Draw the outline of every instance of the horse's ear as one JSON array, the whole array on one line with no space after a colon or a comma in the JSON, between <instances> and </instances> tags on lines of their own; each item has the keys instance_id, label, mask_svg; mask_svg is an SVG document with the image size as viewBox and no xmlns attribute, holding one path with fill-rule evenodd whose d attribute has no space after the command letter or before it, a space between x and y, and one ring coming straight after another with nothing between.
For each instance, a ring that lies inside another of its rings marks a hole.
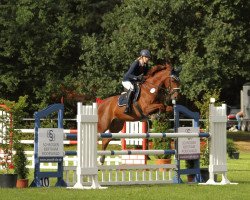
<instances>
[{"instance_id":1,"label":"horse's ear","mask_svg":"<svg viewBox=\"0 0 250 200\"><path fill-rule=\"evenodd\" d=\"M180 73L182 69L182 67L175 67L177 68L172 68L171 75L174 79L175 77L175 80L180 81L179 76Z\"/></svg>"},{"instance_id":2,"label":"horse's ear","mask_svg":"<svg viewBox=\"0 0 250 200\"><path fill-rule=\"evenodd\" d=\"M174 71L179 74L182 70L182 68L183 67L179 66L175 68L174 67Z\"/></svg>"},{"instance_id":3,"label":"horse's ear","mask_svg":"<svg viewBox=\"0 0 250 200\"><path fill-rule=\"evenodd\" d=\"M171 75L179 76L180 72L182 71L182 67L178 66L180 67L172 68L171 74L173 74Z\"/></svg>"}]
</instances>

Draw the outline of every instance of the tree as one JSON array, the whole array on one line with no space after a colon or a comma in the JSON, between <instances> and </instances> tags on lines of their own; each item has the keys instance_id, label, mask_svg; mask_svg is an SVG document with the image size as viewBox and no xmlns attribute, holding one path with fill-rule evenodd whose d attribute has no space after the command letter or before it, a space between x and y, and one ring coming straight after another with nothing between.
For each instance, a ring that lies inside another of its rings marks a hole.
<instances>
[{"instance_id":1,"label":"tree","mask_svg":"<svg viewBox=\"0 0 250 200\"><path fill-rule=\"evenodd\" d=\"M249 27L248 22L250 17L246 15L246 11L250 9L248 1L235 1L231 2L221 1L208 1L200 5L198 11L194 14L202 20L202 22L199 26L193 27L193 30L189 30L186 35L187 39L186 46L186 50L180 56L180 60L182 61L183 69L182 77L184 94L193 100L198 99L207 91L217 89L222 89L222 95L226 96L233 91L231 89L228 93L229 88L233 88L236 86L229 83L233 81L238 83L236 89L236 91L241 89L243 83L248 79L247 77L250 72L248 67L249 59ZM199 6L198 2L195 6Z\"/></svg>"},{"instance_id":2,"label":"tree","mask_svg":"<svg viewBox=\"0 0 250 200\"><path fill-rule=\"evenodd\" d=\"M94 0L59 0L51 1L43 0L39 1L23 0L11 1L1 0L0 10L0 94L3 99L17 100L19 96L29 95L28 99L31 111L44 107L48 104L60 101L61 96L67 98L66 107L70 113L76 101L88 102L94 101L97 96L103 98L122 92L121 80L124 73L128 68L130 64L138 55L141 49L146 48L150 49L152 53L151 65L162 64L168 61L174 66L182 66L183 70L181 74L182 92L187 98L193 101L201 98L205 93L215 90L221 91L221 100L234 99L235 94L249 78L250 71L249 64L250 57L249 48L249 21L250 3L246 0L224 1L226 0L206 1L185 0L179 1L143 0L139 1L135 0L104 0L100 1Z\"/></svg>"},{"instance_id":3,"label":"tree","mask_svg":"<svg viewBox=\"0 0 250 200\"><path fill-rule=\"evenodd\" d=\"M80 42L82 35L101 31L101 18L104 13L113 8L115 4L120 3L118 0L107 1L86 0L82 1L78 0L62 0L50 1L44 0L38 1L22 0L16 1L1 1L0 10L0 41L1 45L0 50L0 94L2 98L13 100L17 99L21 95L28 94L31 106L31 110L35 110L44 105L57 101L63 96L67 96L66 91L70 93L75 84L72 82L77 75L77 68L81 62L79 59L81 47Z\"/></svg>"},{"instance_id":4,"label":"tree","mask_svg":"<svg viewBox=\"0 0 250 200\"><path fill-rule=\"evenodd\" d=\"M249 16L246 14L249 10L249 3L243 0L239 1L229 2L221 0L215 1L155 1L143 0L139 2L135 0L128 0L114 9L114 11L106 14L103 19L103 34L84 37L83 42L83 52L81 56L84 62L81 68L81 80L86 79L84 85L96 95L106 97L121 90L119 86L114 87L114 84L120 83L122 75L127 69L131 61L137 56L140 49L147 48L151 50L153 55L152 64L159 64L164 62L169 59L174 66L182 66L183 70L181 74L182 88L182 93L188 98L192 100L200 99L205 93L215 90L221 90L223 96L228 96L228 87L236 87L231 85L231 81L238 82L240 88L242 83L249 78ZM92 78L98 76L98 82ZM95 88L90 86L94 84L98 86ZM109 91L103 89L104 84Z\"/></svg>"}]
</instances>

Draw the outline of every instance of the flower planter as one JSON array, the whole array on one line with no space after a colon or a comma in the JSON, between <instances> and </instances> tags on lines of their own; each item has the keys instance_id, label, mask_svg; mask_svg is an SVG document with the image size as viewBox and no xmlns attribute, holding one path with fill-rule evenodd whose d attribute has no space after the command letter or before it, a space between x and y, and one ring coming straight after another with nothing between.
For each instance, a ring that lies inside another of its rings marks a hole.
<instances>
[{"instance_id":1,"label":"flower planter","mask_svg":"<svg viewBox=\"0 0 250 200\"><path fill-rule=\"evenodd\" d=\"M156 159L155 161L157 165L167 164L171 164L171 159ZM163 168L159 168L159 171L164 171L164 169ZM168 170L167 169L167 171L168 171Z\"/></svg>"},{"instance_id":2,"label":"flower planter","mask_svg":"<svg viewBox=\"0 0 250 200\"><path fill-rule=\"evenodd\" d=\"M0 188L12 188L16 187L17 178L17 174L0 174Z\"/></svg>"},{"instance_id":3,"label":"flower planter","mask_svg":"<svg viewBox=\"0 0 250 200\"><path fill-rule=\"evenodd\" d=\"M27 179L18 179L16 183L16 187L19 188L27 188L28 186L28 184L29 180Z\"/></svg>"},{"instance_id":4,"label":"flower planter","mask_svg":"<svg viewBox=\"0 0 250 200\"><path fill-rule=\"evenodd\" d=\"M193 174L188 174L187 177L187 182L190 183L194 181L195 175Z\"/></svg>"},{"instance_id":5,"label":"flower planter","mask_svg":"<svg viewBox=\"0 0 250 200\"><path fill-rule=\"evenodd\" d=\"M232 154L232 158L235 159L239 159L239 152L233 152Z\"/></svg>"}]
</instances>

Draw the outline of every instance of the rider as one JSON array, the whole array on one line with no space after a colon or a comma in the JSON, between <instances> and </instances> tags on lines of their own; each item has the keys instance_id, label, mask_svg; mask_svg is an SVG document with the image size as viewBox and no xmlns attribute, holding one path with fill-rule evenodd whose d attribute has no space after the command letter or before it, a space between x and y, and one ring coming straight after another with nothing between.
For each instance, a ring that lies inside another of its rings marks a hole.
<instances>
[{"instance_id":1,"label":"rider","mask_svg":"<svg viewBox=\"0 0 250 200\"><path fill-rule=\"evenodd\" d=\"M127 91L127 97L128 99L125 111L124 112L125 114L129 114L131 111L130 104L131 106L131 97L134 91L134 84L137 82L142 82L143 80L143 76L147 73L149 68L148 65L149 60L151 56L150 53L150 51L146 49L142 49L140 53L140 57L138 58L131 64L129 69L125 74L123 79L122 84Z\"/></svg>"}]
</instances>

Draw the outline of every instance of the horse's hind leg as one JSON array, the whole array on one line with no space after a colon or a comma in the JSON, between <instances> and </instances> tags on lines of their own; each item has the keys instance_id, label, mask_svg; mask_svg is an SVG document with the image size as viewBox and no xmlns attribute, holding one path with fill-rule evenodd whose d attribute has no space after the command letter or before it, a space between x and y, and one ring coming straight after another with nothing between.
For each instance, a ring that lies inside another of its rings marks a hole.
<instances>
[{"instance_id":1,"label":"horse's hind leg","mask_svg":"<svg viewBox=\"0 0 250 200\"><path fill-rule=\"evenodd\" d=\"M102 150L105 151L109 143L112 139L110 138L106 139L102 139ZM100 163L103 165L105 161L105 155L102 155L100 158Z\"/></svg>"}]
</instances>

